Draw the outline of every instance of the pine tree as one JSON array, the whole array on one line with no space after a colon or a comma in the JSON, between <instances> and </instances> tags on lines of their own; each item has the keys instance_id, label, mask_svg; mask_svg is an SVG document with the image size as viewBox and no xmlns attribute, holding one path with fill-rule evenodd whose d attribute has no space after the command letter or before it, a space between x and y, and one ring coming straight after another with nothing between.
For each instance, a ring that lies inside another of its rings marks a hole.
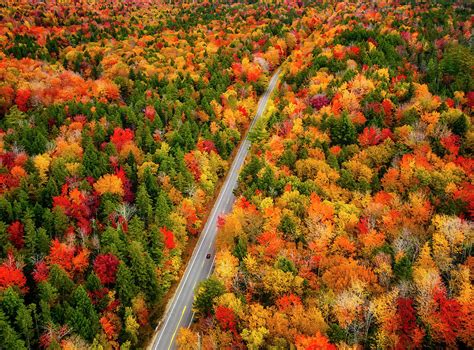
<instances>
[{"instance_id":1,"label":"pine tree","mask_svg":"<svg viewBox=\"0 0 474 350\"><path fill-rule=\"evenodd\" d=\"M1 301L0 308L4 313L10 320L14 320L19 308L23 305L23 301L19 294L11 287L9 287L3 292Z\"/></svg>"},{"instance_id":2,"label":"pine tree","mask_svg":"<svg viewBox=\"0 0 474 350\"><path fill-rule=\"evenodd\" d=\"M5 223L1 221L0 222L0 256L6 256L7 252L7 244L9 244L9 234L7 231L7 227Z\"/></svg>"},{"instance_id":3,"label":"pine tree","mask_svg":"<svg viewBox=\"0 0 474 350\"><path fill-rule=\"evenodd\" d=\"M61 237L66 230L68 226L69 221L68 218L62 209L58 207L55 207L52 211L52 215L54 231L56 237Z\"/></svg>"},{"instance_id":4,"label":"pine tree","mask_svg":"<svg viewBox=\"0 0 474 350\"><path fill-rule=\"evenodd\" d=\"M0 311L0 334L1 344L2 348L7 349L13 349L18 350L27 349L23 340L21 340L18 334L8 321L3 311Z\"/></svg>"},{"instance_id":5,"label":"pine tree","mask_svg":"<svg viewBox=\"0 0 474 350\"><path fill-rule=\"evenodd\" d=\"M31 346L31 341L34 336L33 325L33 319L31 313L31 309L37 306L34 304L30 304L28 309L23 303L18 310L15 320L18 329L22 335L22 338L26 340L27 347L30 348Z\"/></svg>"},{"instance_id":6,"label":"pine tree","mask_svg":"<svg viewBox=\"0 0 474 350\"><path fill-rule=\"evenodd\" d=\"M355 127L351 121L346 113L343 113L342 117L338 119L332 117L328 120L331 138L332 145L348 145L356 143L357 139L357 135Z\"/></svg>"},{"instance_id":7,"label":"pine tree","mask_svg":"<svg viewBox=\"0 0 474 350\"><path fill-rule=\"evenodd\" d=\"M37 250L37 252L41 254L42 256L46 256L48 254L50 247L51 241L46 231L43 227L40 227L36 232L35 238L35 242Z\"/></svg>"},{"instance_id":8,"label":"pine tree","mask_svg":"<svg viewBox=\"0 0 474 350\"><path fill-rule=\"evenodd\" d=\"M83 176L91 176L97 179L102 176L105 172L105 168L103 163L103 159L98 152L93 144L91 142L86 145L84 152L82 164L82 172Z\"/></svg>"},{"instance_id":9,"label":"pine tree","mask_svg":"<svg viewBox=\"0 0 474 350\"><path fill-rule=\"evenodd\" d=\"M42 324L46 325L52 322L51 309L51 305L57 300L58 296L57 289L52 286L49 282L45 281L38 284L38 292L40 311L40 317Z\"/></svg>"},{"instance_id":10,"label":"pine tree","mask_svg":"<svg viewBox=\"0 0 474 350\"><path fill-rule=\"evenodd\" d=\"M155 211L155 223L160 227L167 226L165 227L170 227L169 213L170 214L171 213L171 209L169 205L169 199L167 193L164 191L160 191L158 196L156 200Z\"/></svg>"},{"instance_id":11,"label":"pine tree","mask_svg":"<svg viewBox=\"0 0 474 350\"><path fill-rule=\"evenodd\" d=\"M103 248L103 251L111 252L119 258L124 259L126 255L128 250L126 242L122 238L118 231L112 227L107 227L101 236L101 244Z\"/></svg>"},{"instance_id":12,"label":"pine tree","mask_svg":"<svg viewBox=\"0 0 474 350\"><path fill-rule=\"evenodd\" d=\"M10 201L8 200L7 200L6 196L1 196L0 199L0 220L2 220L6 222L10 222L13 221L13 209Z\"/></svg>"},{"instance_id":13,"label":"pine tree","mask_svg":"<svg viewBox=\"0 0 474 350\"><path fill-rule=\"evenodd\" d=\"M24 215L23 221L25 234L24 233L25 239L25 244L31 255L35 254L37 250L36 230L31 210L27 210L25 214Z\"/></svg>"},{"instance_id":14,"label":"pine tree","mask_svg":"<svg viewBox=\"0 0 474 350\"><path fill-rule=\"evenodd\" d=\"M151 198L156 198L157 194L158 196L159 188L156 179L152 173L151 172L150 168L146 168L144 172L143 179L143 183L145 184L147 192Z\"/></svg>"},{"instance_id":15,"label":"pine tree","mask_svg":"<svg viewBox=\"0 0 474 350\"><path fill-rule=\"evenodd\" d=\"M145 229L145 224L138 216L134 216L130 221L129 223L127 236L129 237L129 240L136 241L141 243L144 248L148 245L148 237L149 235L148 230Z\"/></svg>"},{"instance_id":16,"label":"pine tree","mask_svg":"<svg viewBox=\"0 0 474 350\"><path fill-rule=\"evenodd\" d=\"M199 284L195 298L193 308L197 310L200 314L205 315L212 313L213 311L214 302L215 298L223 294L225 291L224 285L218 280L214 278L210 278L203 281Z\"/></svg>"},{"instance_id":17,"label":"pine tree","mask_svg":"<svg viewBox=\"0 0 474 350\"><path fill-rule=\"evenodd\" d=\"M116 283L116 287L119 298L125 306L130 305L133 298L137 293L137 286L134 282L132 274L130 270L124 262L121 262L118 267Z\"/></svg>"},{"instance_id":18,"label":"pine tree","mask_svg":"<svg viewBox=\"0 0 474 350\"><path fill-rule=\"evenodd\" d=\"M99 318L84 287L80 285L75 290L71 298L71 305L66 307L66 323L85 339L89 341L92 341L99 330Z\"/></svg>"},{"instance_id":19,"label":"pine tree","mask_svg":"<svg viewBox=\"0 0 474 350\"><path fill-rule=\"evenodd\" d=\"M155 302L158 296L158 282L153 262L147 252L143 250L141 243L134 241L132 241L129 247L130 261L130 269L135 283L145 294L150 302Z\"/></svg>"},{"instance_id":20,"label":"pine tree","mask_svg":"<svg viewBox=\"0 0 474 350\"><path fill-rule=\"evenodd\" d=\"M139 216L144 219L147 224L148 225L153 214L153 211L152 202L146 188L145 184L141 184L138 188L136 200L137 207Z\"/></svg>"},{"instance_id":21,"label":"pine tree","mask_svg":"<svg viewBox=\"0 0 474 350\"><path fill-rule=\"evenodd\" d=\"M51 284L58 292L60 296L69 296L72 292L74 287L74 283L63 269L57 265L53 265L50 270L48 280Z\"/></svg>"}]
</instances>

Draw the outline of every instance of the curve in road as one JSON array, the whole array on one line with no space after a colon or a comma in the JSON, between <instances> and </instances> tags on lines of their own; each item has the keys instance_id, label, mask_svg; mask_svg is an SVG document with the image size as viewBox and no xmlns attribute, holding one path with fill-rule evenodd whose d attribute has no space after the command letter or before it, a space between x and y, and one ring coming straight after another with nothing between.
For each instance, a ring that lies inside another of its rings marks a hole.
<instances>
[{"instance_id":1,"label":"curve in road","mask_svg":"<svg viewBox=\"0 0 474 350\"><path fill-rule=\"evenodd\" d=\"M268 88L261 97L258 104L257 112L250 125L248 131L237 152L227 176L200 236L191 258L173 298L159 326L159 330L155 335L149 349L156 350L168 350L176 348L175 339L178 331L180 327L187 327L191 324L194 314L192 311L194 296L194 289L199 282L209 277L213 267L215 254L214 253L214 248L217 231L217 221L219 216L229 212L232 208L235 199L233 192L237 186L239 174L246 157L251 144L248 138L248 132L252 130L257 120L263 115L269 98L277 84L280 72L279 68L271 78ZM206 255L210 253L213 259L207 259Z\"/></svg>"}]
</instances>

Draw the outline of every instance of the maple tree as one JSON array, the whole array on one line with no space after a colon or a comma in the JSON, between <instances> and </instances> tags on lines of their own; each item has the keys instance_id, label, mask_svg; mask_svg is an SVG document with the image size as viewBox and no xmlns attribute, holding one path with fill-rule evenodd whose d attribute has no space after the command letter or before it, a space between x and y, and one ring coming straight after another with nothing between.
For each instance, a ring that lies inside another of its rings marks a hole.
<instances>
[{"instance_id":1,"label":"maple tree","mask_svg":"<svg viewBox=\"0 0 474 350\"><path fill-rule=\"evenodd\" d=\"M101 283L105 285L115 283L118 266L120 261L115 255L108 253L110 254L102 254L97 256L94 261L94 270L99 278Z\"/></svg>"},{"instance_id":2,"label":"maple tree","mask_svg":"<svg viewBox=\"0 0 474 350\"><path fill-rule=\"evenodd\" d=\"M21 269L17 268L13 254L9 253L8 258L0 266L0 289L4 290L9 287L13 286L14 287L18 287L22 292L26 292L28 288L26 286L26 278L24 274Z\"/></svg>"}]
</instances>

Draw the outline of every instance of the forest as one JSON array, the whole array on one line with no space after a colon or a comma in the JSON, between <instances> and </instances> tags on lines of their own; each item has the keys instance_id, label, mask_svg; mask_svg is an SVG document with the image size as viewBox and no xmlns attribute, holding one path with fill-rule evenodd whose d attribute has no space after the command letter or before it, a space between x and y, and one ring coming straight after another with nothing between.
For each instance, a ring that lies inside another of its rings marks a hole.
<instances>
[{"instance_id":1,"label":"forest","mask_svg":"<svg viewBox=\"0 0 474 350\"><path fill-rule=\"evenodd\" d=\"M97 350L145 348L181 275L239 145L256 113L257 103L275 70L282 67L280 81L263 116L248 134L253 146L241 172L232 213L220 217L214 273L196 288L194 304L195 320L190 328L182 328L177 335L178 349L429 349L474 347L474 157L474 56L473 41L474 7L469 1L352 0L278 1L205 1L168 3L153 0L35 1L12 0L0 6L0 349Z\"/></svg>"},{"instance_id":2,"label":"forest","mask_svg":"<svg viewBox=\"0 0 474 350\"><path fill-rule=\"evenodd\" d=\"M120 1L84 2L77 7L51 2L33 5L18 0L11 7L1 6L0 52L0 331L1 347L8 349L131 349L143 346L156 325L168 291L178 280L188 245L197 235L220 182L227 171L233 152L252 118L258 97L267 85L269 75L311 31L314 25L303 9L297 11L269 4L264 11L254 4L211 4L173 6L151 1L124 2Z\"/></svg>"},{"instance_id":3,"label":"forest","mask_svg":"<svg viewBox=\"0 0 474 350\"><path fill-rule=\"evenodd\" d=\"M283 77L264 117L250 133L253 144L250 156L240 175L240 183L232 212L220 220L214 274L198 287L193 304L199 318L190 329L181 329L178 338L180 349L466 349L474 347L474 260L472 248L474 241L474 160L474 131L472 127L474 104L474 55L472 47L473 8L462 2L426 2L422 5L409 2L330 1L317 4L314 12L308 13L316 23L314 31L292 52L283 64Z\"/></svg>"}]
</instances>

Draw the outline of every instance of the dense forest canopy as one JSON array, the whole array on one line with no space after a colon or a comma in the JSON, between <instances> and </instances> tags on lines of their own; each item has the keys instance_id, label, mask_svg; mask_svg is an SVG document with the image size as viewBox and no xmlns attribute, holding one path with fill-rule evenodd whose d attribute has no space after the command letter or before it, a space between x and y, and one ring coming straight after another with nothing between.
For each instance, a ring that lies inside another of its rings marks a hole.
<instances>
[{"instance_id":1,"label":"dense forest canopy","mask_svg":"<svg viewBox=\"0 0 474 350\"><path fill-rule=\"evenodd\" d=\"M183 349L249 349L450 348L474 346L474 262L472 247L474 236L474 136L473 123L474 95L473 6L467 1L311 1L183 2L172 4L150 0L116 1L36 1L14 0L0 6L0 346L9 349L143 349L154 330L172 287L176 284L234 154L255 113L259 96L264 92L275 69L282 67L281 81L264 114L249 135L253 147L242 171L233 211L220 219L214 274L197 287L194 306L196 323L178 333L178 346Z\"/></svg>"},{"instance_id":2,"label":"dense forest canopy","mask_svg":"<svg viewBox=\"0 0 474 350\"><path fill-rule=\"evenodd\" d=\"M472 248L474 237L473 119L474 97L474 55L472 47L473 6L463 2L330 1L317 3L314 30L289 56L283 67L283 77L264 118L250 134L253 144L250 156L240 175L239 196L231 213L221 220L214 274L200 285L193 305L200 319L189 329L182 329L178 337L180 349L337 349L361 349L472 348L474 344L474 261Z\"/></svg>"},{"instance_id":3,"label":"dense forest canopy","mask_svg":"<svg viewBox=\"0 0 474 350\"><path fill-rule=\"evenodd\" d=\"M254 113L258 97L265 88L272 72L315 28L305 9L291 9L274 5L235 4L169 5L151 1L124 2L120 1L83 2L78 6L57 2L30 3L17 1L1 7L0 46L0 335L3 347L10 349L37 348L116 348L127 349L143 346L157 323L168 290L178 280L189 238L197 236L220 180L227 172L232 153L245 132Z\"/></svg>"}]
</instances>

